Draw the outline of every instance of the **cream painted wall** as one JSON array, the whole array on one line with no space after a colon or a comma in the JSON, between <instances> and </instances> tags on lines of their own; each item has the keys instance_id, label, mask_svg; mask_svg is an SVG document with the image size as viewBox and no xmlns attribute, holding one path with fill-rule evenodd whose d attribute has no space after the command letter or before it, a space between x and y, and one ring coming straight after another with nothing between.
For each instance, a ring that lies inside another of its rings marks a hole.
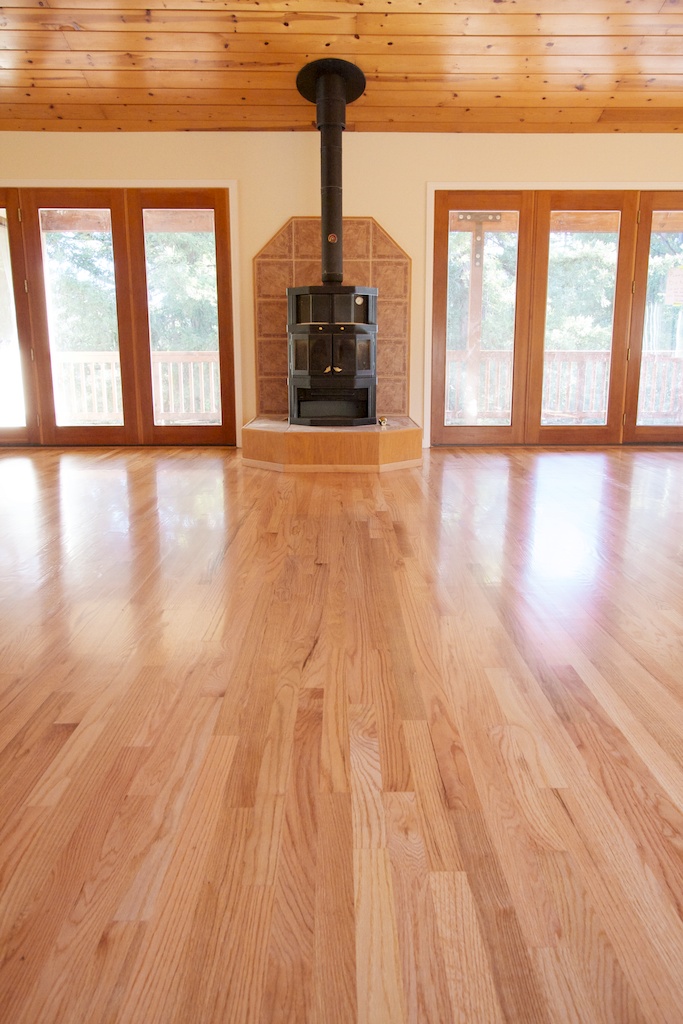
<instances>
[{"instance_id":1,"label":"cream painted wall","mask_svg":"<svg viewBox=\"0 0 683 1024\"><path fill-rule=\"evenodd\" d=\"M683 188L683 138L671 135L427 135L348 133L344 141L344 213L349 216L372 216L411 257L413 269L410 413L417 422L424 425L429 401L429 359L431 211L434 187L623 188ZM3 132L0 156L0 184L16 186L141 185L206 185L230 187L233 231L238 389L238 427L255 414L254 325L252 262L256 253L290 217L319 214L319 138L317 133L132 133L127 135Z\"/></svg>"}]
</instances>

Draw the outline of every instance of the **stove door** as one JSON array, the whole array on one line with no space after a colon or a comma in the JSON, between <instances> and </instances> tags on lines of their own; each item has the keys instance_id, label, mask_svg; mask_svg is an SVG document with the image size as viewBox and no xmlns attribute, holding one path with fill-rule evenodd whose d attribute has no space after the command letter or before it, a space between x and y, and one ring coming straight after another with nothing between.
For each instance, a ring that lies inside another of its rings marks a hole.
<instances>
[{"instance_id":1,"label":"stove door","mask_svg":"<svg viewBox=\"0 0 683 1024\"><path fill-rule=\"evenodd\" d=\"M322 333L315 332L310 335L310 374L314 376L332 373L332 336L328 333Z\"/></svg>"},{"instance_id":2,"label":"stove door","mask_svg":"<svg viewBox=\"0 0 683 1024\"><path fill-rule=\"evenodd\" d=\"M333 354L334 358L333 369L336 374L342 374L354 376L356 372L356 338L354 332L351 331L347 333L338 332L334 334L333 343Z\"/></svg>"}]
</instances>

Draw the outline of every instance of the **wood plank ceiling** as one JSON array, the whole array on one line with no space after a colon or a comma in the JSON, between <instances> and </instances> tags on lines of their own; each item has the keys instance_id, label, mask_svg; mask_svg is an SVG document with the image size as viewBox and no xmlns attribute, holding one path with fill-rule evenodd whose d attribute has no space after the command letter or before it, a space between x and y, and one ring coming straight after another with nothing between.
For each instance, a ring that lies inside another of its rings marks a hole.
<instances>
[{"instance_id":1,"label":"wood plank ceiling","mask_svg":"<svg viewBox=\"0 0 683 1024\"><path fill-rule=\"evenodd\" d=\"M314 107L299 96L294 83L298 69L311 60L330 55L357 63L368 78L366 93L348 109L348 131L499 132L683 132L683 0L343 0L149 0L143 5L83 0L11 0L0 7L0 130L124 131L155 130L314 130Z\"/></svg>"}]
</instances>

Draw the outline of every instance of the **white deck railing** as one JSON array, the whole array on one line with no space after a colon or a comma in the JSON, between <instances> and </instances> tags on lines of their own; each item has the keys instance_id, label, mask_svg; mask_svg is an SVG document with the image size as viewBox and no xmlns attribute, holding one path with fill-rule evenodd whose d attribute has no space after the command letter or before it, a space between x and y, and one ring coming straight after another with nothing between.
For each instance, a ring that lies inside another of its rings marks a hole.
<instances>
[{"instance_id":1,"label":"white deck railing","mask_svg":"<svg viewBox=\"0 0 683 1024\"><path fill-rule=\"evenodd\" d=\"M580 424L604 422L608 394L610 353L604 351L579 350L545 352L546 384L543 397L542 422L546 424L570 422ZM481 423L504 424L509 422L509 405L511 390L512 351L482 350L473 354L458 350L447 352L446 379L446 424L455 424L472 418L472 408L467 418L468 405L473 406ZM649 351L642 354L638 422L642 424L683 425L683 358L670 351Z\"/></svg>"},{"instance_id":2,"label":"white deck railing","mask_svg":"<svg viewBox=\"0 0 683 1024\"><path fill-rule=\"evenodd\" d=\"M219 423L221 419L219 361L218 352L152 352L154 423ZM123 422L119 353L113 352L58 352L52 354L56 399L62 422L90 424ZM609 380L609 352L584 350L545 353L546 380L542 414L542 423L562 422L587 423L604 422ZM446 423L456 423L463 420L468 404L474 402L478 419L491 423L508 423L504 400L510 393L511 351L480 351L475 359L465 351L447 351ZM640 423L683 425L683 359L670 352L643 352L641 367L641 390L638 417ZM472 372L473 366L479 389L473 394Z\"/></svg>"},{"instance_id":3,"label":"white deck railing","mask_svg":"<svg viewBox=\"0 0 683 1024\"><path fill-rule=\"evenodd\" d=\"M221 423L219 352L203 351L184 352L151 352L154 414L155 424ZM122 423L120 358L117 351L92 352L53 352L51 357L59 422L73 424L103 424Z\"/></svg>"}]
</instances>

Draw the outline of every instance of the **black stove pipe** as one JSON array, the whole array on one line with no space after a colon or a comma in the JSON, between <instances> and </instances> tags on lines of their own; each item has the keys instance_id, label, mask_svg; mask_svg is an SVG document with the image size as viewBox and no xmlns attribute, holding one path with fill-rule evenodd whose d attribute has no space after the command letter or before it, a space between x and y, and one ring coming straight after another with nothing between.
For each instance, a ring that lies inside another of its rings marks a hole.
<instances>
[{"instance_id":1,"label":"black stove pipe","mask_svg":"<svg viewBox=\"0 0 683 1024\"><path fill-rule=\"evenodd\" d=\"M321 136L321 247L323 283L341 283L343 278L342 201L342 134L346 124L346 104L358 98L365 88L365 77L357 66L345 61L330 58L318 60L307 65L299 72L296 83L299 93L310 101L316 103L316 124Z\"/></svg>"},{"instance_id":2,"label":"black stove pipe","mask_svg":"<svg viewBox=\"0 0 683 1024\"><path fill-rule=\"evenodd\" d=\"M317 85L316 120L321 139L321 226L322 282L327 283L341 283L343 279L342 191L342 132L345 127L345 115L346 107L343 78L336 74L325 74L319 78Z\"/></svg>"}]
</instances>

